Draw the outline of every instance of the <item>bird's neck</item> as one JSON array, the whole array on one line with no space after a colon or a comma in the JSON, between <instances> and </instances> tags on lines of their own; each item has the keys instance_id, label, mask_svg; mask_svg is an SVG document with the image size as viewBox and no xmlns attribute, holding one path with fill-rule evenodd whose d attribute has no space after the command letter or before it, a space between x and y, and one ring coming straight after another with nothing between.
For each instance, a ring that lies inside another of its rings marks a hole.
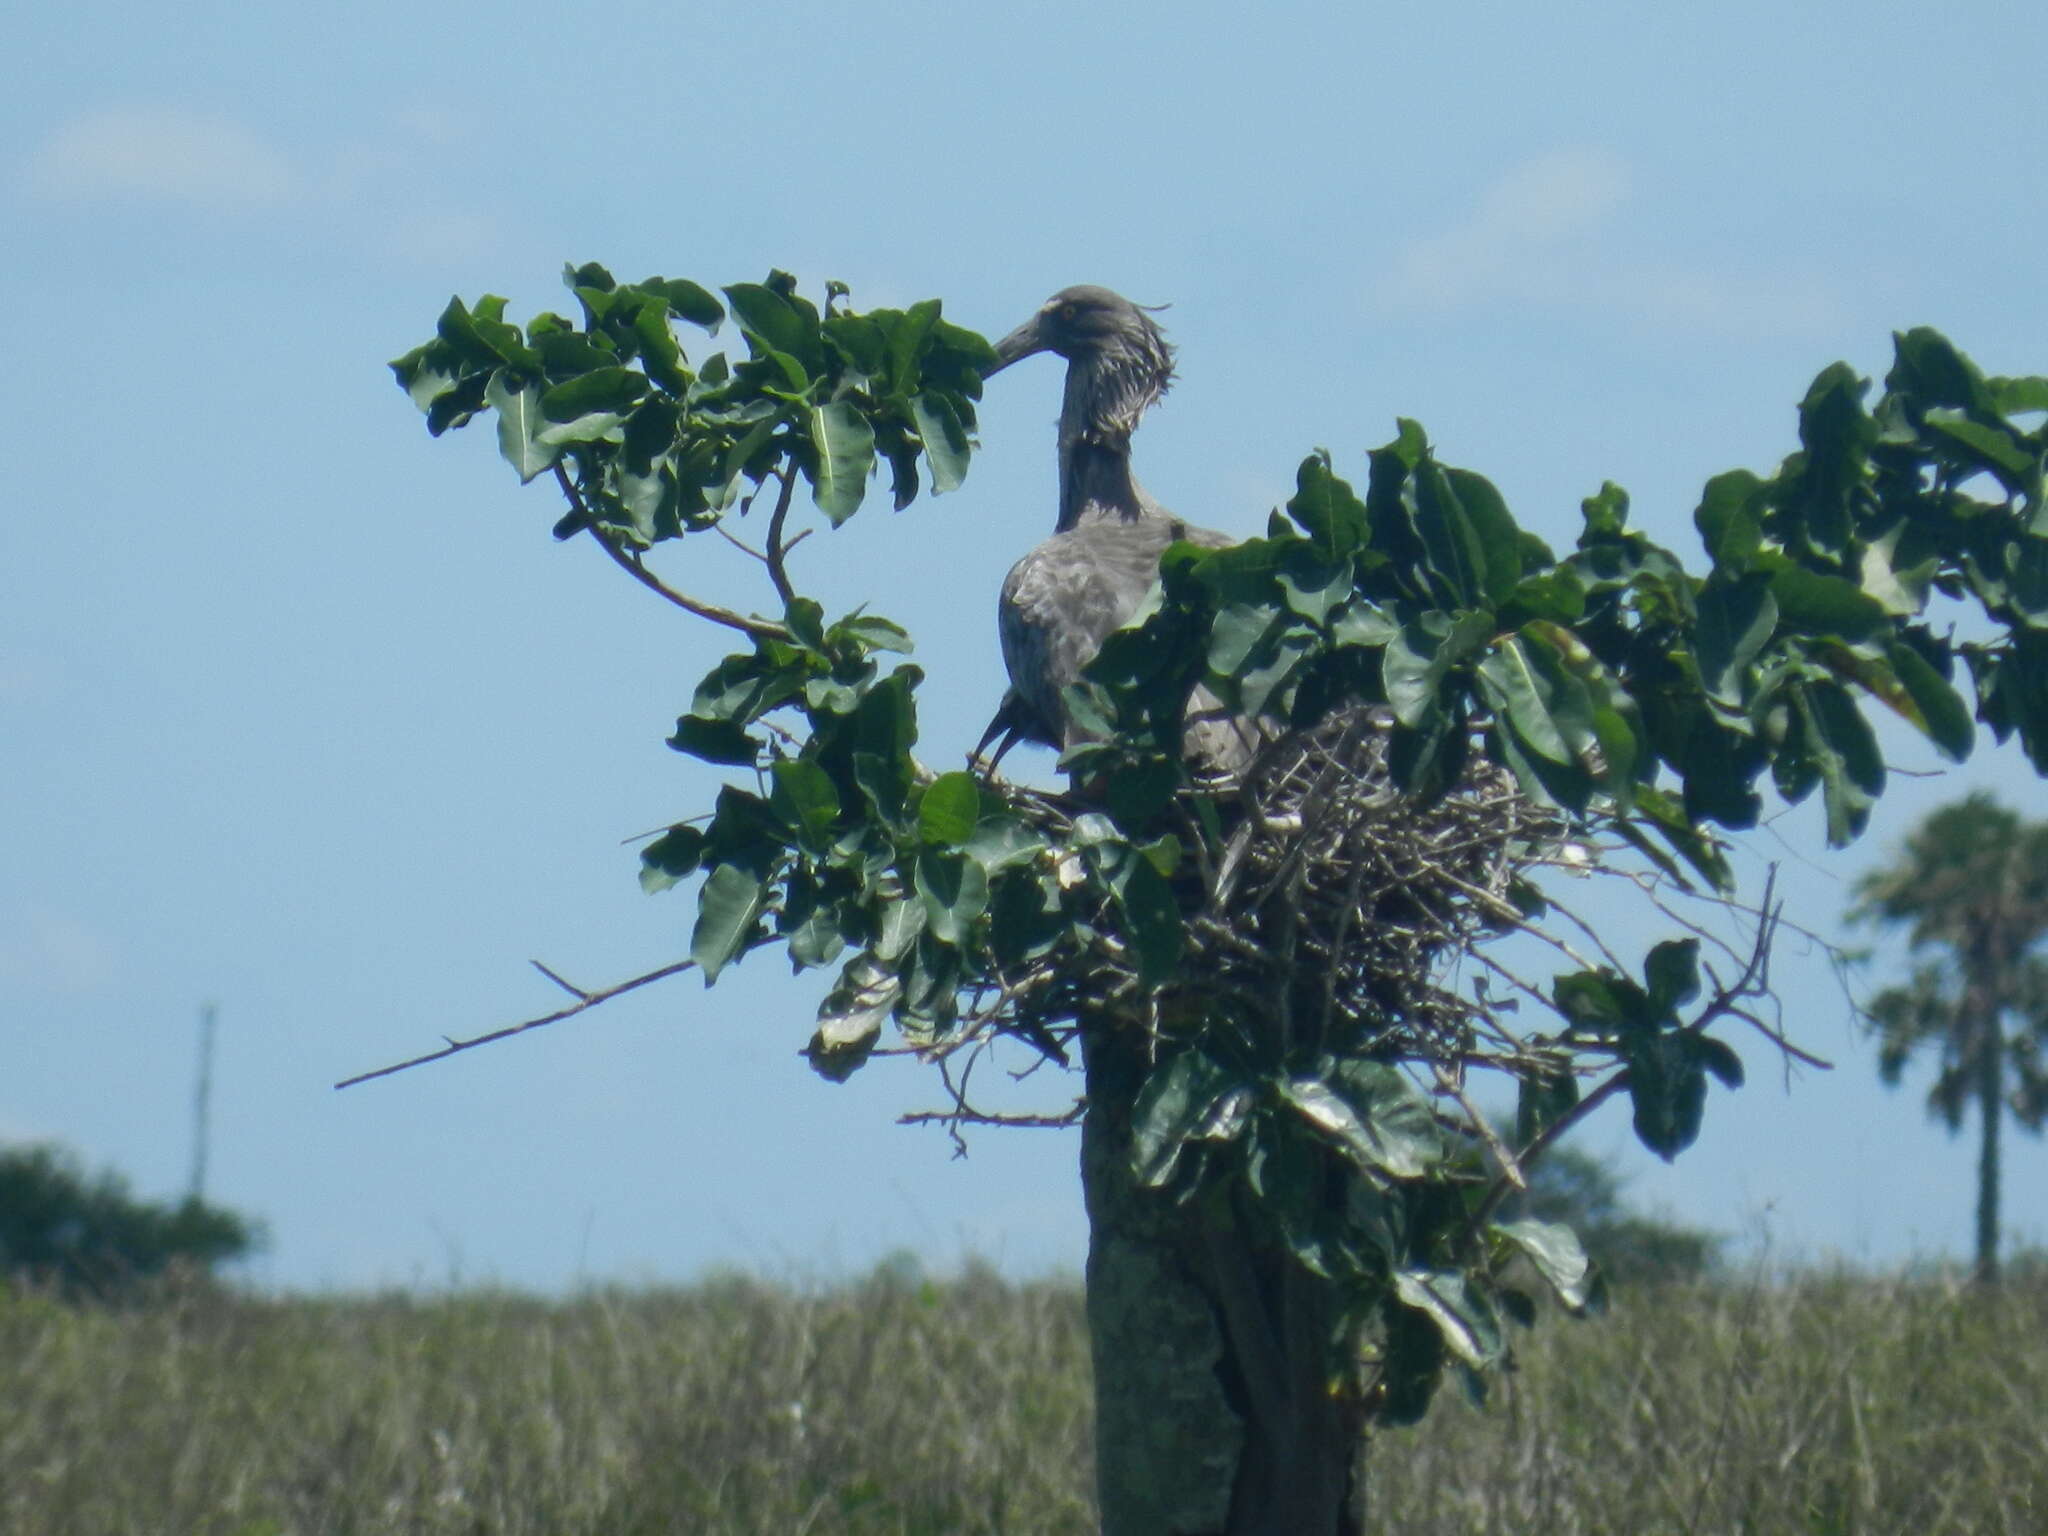
<instances>
[{"instance_id":1,"label":"bird's neck","mask_svg":"<svg viewBox=\"0 0 2048 1536\"><path fill-rule=\"evenodd\" d=\"M1163 512L1135 479L1130 464L1130 439L1143 415L1164 390L1164 380L1155 371L1093 359L1075 359L1068 369L1059 435L1060 475L1060 531L1091 522L1132 521Z\"/></svg>"},{"instance_id":2,"label":"bird's neck","mask_svg":"<svg viewBox=\"0 0 2048 1536\"><path fill-rule=\"evenodd\" d=\"M1133 521L1159 512L1159 507L1137 482L1131 470L1128 441L1109 443L1080 440L1061 443L1059 532L1092 523Z\"/></svg>"}]
</instances>

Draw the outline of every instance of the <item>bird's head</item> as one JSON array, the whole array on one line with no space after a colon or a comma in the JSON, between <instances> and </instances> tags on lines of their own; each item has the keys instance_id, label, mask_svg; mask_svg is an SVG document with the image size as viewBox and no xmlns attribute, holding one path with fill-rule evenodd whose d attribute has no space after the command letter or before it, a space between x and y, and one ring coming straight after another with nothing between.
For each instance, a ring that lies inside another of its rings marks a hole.
<instances>
[{"instance_id":1,"label":"bird's head","mask_svg":"<svg viewBox=\"0 0 2048 1536\"><path fill-rule=\"evenodd\" d=\"M1101 286L1077 285L1057 292L1026 322L995 343L996 365L987 371L990 375L1040 351L1056 353L1070 363L1070 409L1085 402L1092 427L1132 429L1138 415L1164 392L1173 378L1174 352L1148 310Z\"/></svg>"}]
</instances>

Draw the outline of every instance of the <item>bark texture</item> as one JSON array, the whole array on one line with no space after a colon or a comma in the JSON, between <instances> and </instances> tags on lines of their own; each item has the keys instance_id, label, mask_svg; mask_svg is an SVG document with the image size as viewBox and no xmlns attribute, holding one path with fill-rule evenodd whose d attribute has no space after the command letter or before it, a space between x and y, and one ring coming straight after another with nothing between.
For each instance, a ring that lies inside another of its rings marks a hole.
<instances>
[{"instance_id":1,"label":"bark texture","mask_svg":"<svg viewBox=\"0 0 2048 1536\"><path fill-rule=\"evenodd\" d=\"M1336 1301L1328 1285L1281 1254L1253 1250L1236 1227L1207 1219L1195 1202L1184 1206L1140 1185L1131 1170L1131 1110L1144 1070L1140 1030L1088 1031L1085 1048L1089 1105L1082 1136L1082 1177L1091 1226L1086 1298L1095 1374L1097 1481L1103 1536L1363 1536L1363 1422L1357 1406L1328 1391L1329 1342Z\"/></svg>"}]
</instances>

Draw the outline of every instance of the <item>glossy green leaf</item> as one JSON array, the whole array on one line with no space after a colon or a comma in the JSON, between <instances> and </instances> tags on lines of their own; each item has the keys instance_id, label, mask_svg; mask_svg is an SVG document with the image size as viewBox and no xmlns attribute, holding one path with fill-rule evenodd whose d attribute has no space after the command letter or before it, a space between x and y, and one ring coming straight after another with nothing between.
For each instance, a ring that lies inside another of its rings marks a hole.
<instances>
[{"instance_id":1,"label":"glossy green leaf","mask_svg":"<svg viewBox=\"0 0 2048 1536\"><path fill-rule=\"evenodd\" d=\"M644 892L654 894L669 889L696 871L700 866L705 837L697 826L683 824L673 827L642 849L639 879Z\"/></svg>"},{"instance_id":2,"label":"glossy green leaf","mask_svg":"<svg viewBox=\"0 0 2048 1536\"><path fill-rule=\"evenodd\" d=\"M1710 582L1697 596L1696 656L1702 682L1711 696L1734 707L1745 701L1744 675L1771 638L1777 626L1778 609L1768 576L1754 575L1727 582Z\"/></svg>"},{"instance_id":3,"label":"glossy green leaf","mask_svg":"<svg viewBox=\"0 0 2048 1536\"><path fill-rule=\"evenodd\" d=\"M785 356L797 364L802 375L791 381L800 389L823 371L821 334L786 297L763 285L742 283L725 287L724 294L744 334L759 348Z\"/></svg>"},{"instance_id":4,"label":"glossy green leaf","mask_svg":"<svg viewBox=\"0 0 2048 1536\"><path fill-rule=\"evenodd\" d=\"M525 484L552 467L559 456L559 449L539 441L538 434L546 424L540 410L541 389L531 382L515 388L508 380L508 374L502 370L491 376L485 392L485 402L498 413L498 438L501 453Z\"/></svg>"},{"instance_id":5,"label":"glossy green leaf","mask_svg":"<svg viewBox=\"0 0 2048 1536\"><path fill-rule=\"evenodd\" d=\"M1888 617L1882 604L1849 581L1788 565L1774 572L1769 586L1784 625L1809 633L1835 636L1853 642L1867 637L1885 624Z\"/></svg>"},{"instance_id":6,"label":"glossy green leaf","mask_svg":"<svg viewBox=\"0 0 2048 1536\"><path fill-rule=\"evenodd\" d=\"M1672 1031L1639 1038L1630 1048L1628 1084L1633 1106L1633 1124L1639 1139L1650 1150L1668 1162L1695 1141L1701 1125L1706 1095L1705 1075L1687 1036Z\"/></svg>"},{"instance_id":7,"label":"glossy green leaf","mask_svg":"<svg viewBox=\"0 0 2048 1536\"><path fill-rule=\"evenodd\" d=\"M816 504L835 525L842 523L859 508L875 458L874 428L855 406L842 400L810 410L810 433L814 459L810 474Z\"/></svg>"},{"instance_id":8,"label":"glossy green leaf","mask_svg":"<svg viewBox=\"0 0 2048 1536\"><path fill-rule=\"evenodd\" d=\"M550 445L600 440L620 427L626 416L646 393L647 379L638 371L622 367L606 367L550 387L538 397L542 422L535 432L540 441Z\"/></svg>"},{"instance_id":9,"label":"glossy green leaf","mask_svg":"<svg viewBox=\"0 0 2048 1536\"><path fill-rule=\"evenodd\" d=\"M672 749L714 764L752 766L760 755L760 744L736 721L728 719L710 719L694 716L679 717L675 734L666 740Z\"/></svg>"},{"instance_id":10,"label":"glossy green leaf","mask_svg":"<svg viewBox=\"0 0 2048 1536\"><path fill-rule=\"evenodd\" d=\"M981 795L977 776L965 771L954 771L940 776L924 789L919 806L919 836L925 843L950 848L958 848L966 844L974 832L981 813Z\"/></svg>"},{"instance_id":11,"label":"glossy green leaf","mask_svg":"<svg viewBox=\"0 0 2048 1536\"><path fill-rule=\"evenodd\" d=\"M900 977L869 955L859 955L843 969L838 983L819 1006L817 1028L805 1053L814 1069L831 1081L845 1081L869 1056L903 991Z\"/></svg>"},{"instance_id":12,"label":"glossy green leaf","mask_svg":"<svg viewBox=\"0 0 2048 1536\"><path fill-rule=\"evenodd\" d=\"M1181 1050L1149 1075L1132 1108L1132 1167L1142 1184L1156 1188L1170 1180L1185 1145L1232 1085L1229 1073L1198 1050Z\"/></svg>"},{"instance_id":13,"label":"glossy green leaf","mask_svg":"<svg viewBox=\"0 0 2048 1536\"><path fill-rule=\"evenodd\" d=\"M967 943L974 924L986 910L989 896L989 878L980 865L963 854L936 848L927 848L918 854L916 865L916 889L924 904L928 931L947 944L958 946Z\"/></svg>"},{"instance_id":14,"label":"glossy green leaf","mask_svg":"<svg viewBox=\"0 0 2048 1536\"><path fill-rule=\"evenodd\" d=\"M1332 561L1346 559L1365 542L1367 532L1366 509L1348 483L1334 474L1327 453L1319 453L1304 459L1298 469L1296 495L1287 503L1287 513L1308 534L1321 558Z\"/></svg>"},{"instance_id":15,"label":"glossy green leaf","mask_svg":"<svg viewBox=\"0 0 2048 1536\"><path fill-rule=\"evenodd\" d=\"M1961 762L1968 758L1976 740L1976 723L1962 697L1917 650L1903 642L1894 642L1887 653L1899 685L1913 702L1913 712L1906 714L1950 761Z\"/></svg>"},{"instance_id":16,"label":"glossy green leaf","mask_svg":"<svg viewBox=\"0 0 2048 1536\"><path fill-rule=\"evenodd\" d=\"M1886 768L1874 735L1849 695L1836 684L1818 683L1799 685L1793 692L1812 748L1824 792L1829 846L1843 846L1861 834L1870 810L1885 786Z\"/></svg>"},{"instance_id":17,"label":"glossy green leaf","mask_svg":"<svg viewBox=\"0 0 2048 1536\"><path fill-rule=\"evenodd\" d=\"M709 984L715 981L725 966L745 948L756 927L763 906L764 888L762 880L731 864L720 864L712 869L700 891L699 910L691 942L691 955Z\"/></svg>"},{"instance_id":18,"label":"glossy green leaf","mask_svg":"<svg viewBox=\"0 0 2048 1536\"><path fill-rule=\"evenodd\" d=\"M1155 986L1171 978L1178 970L1184 938L1181 914L1170 885L1149 860L1142 857L1129 858L1115 887L1118 903L1129 929L1129 938L1136 953L1140 985Z\"/></svg>"},{"instance_id":19,"label":"glossy green leaf","mask_svg":"<svg viewBox=\"0 0 2048 1536\"><path fill-rule=\"evenodd\" d=\"M1576 1233L1567 1225L1530 1219L1496 1223L1494 1231L1517 1247L1528 1258L1566 1308L1579 1316L1603 1309L1607 1291L1597 1269L1590 1262Z\"/></svg>"},{"instance_id":20,"label":"glossy green leaf","mask_svg":"<svg viewBox=\"0 0 2048 1536\"><path fill-rule=\"evenodd\" d=\"M914 422L931 468L932 488L936 494L956 490L965 480L971 447L967 433L950 401L937 391L925 390L912 397L910 404Z\"/></svg>"},{"instance_id":21,"label":"glossy green leaf","mask_svg":"<svg viewBox=\"0 0 2048 1536\"><path fill-rule=\"evenodd\" d=\"M803 844L820 849L829 846L841 809L838 795L829 775L814 761L807 759L786 759L772 763L770 804L781 814Z\"/></svg>"},{"instance_id":22,"label":"glossy green leaf","mask_svg":"<svg viewBox=\"0 0 2048 1536\"><path fill-rule=\"evenodd\" d=\"M1659 942L1649 951L1645 964L1645 975L1651 1010L1657 1017L1674 1017L1677 1009L1694 1001L1699 996L1699 940L1695 938Z\"/></svg>"},{"instance_id":23,"label":"glossy green leaf","mask_svg":"<svg viewBox=\"0 0 2048 1536\"><path fill-rule=\"evenodd\" d=\"M1462 1272L1451 1270L1402 1269L1393 1275L1395 1293L1402 1303L1427 1315L1436 1325L1451 1353L1475 1369L1483 1369L1497 1362L1504 1350L1499 1320L1485 1300L1474 1292Z\"/></svg>"},{"instance_id":24,"label":"glossy green leaf","mask_svg":"<svg viewBox=\"0 0 2048 1536\"><path fill-rule=\"evenodd\" d=\"M715 335L725 316L725 309L710 292L698 284L686 279L657 278L648 279L639 285L643 290L660 296L674 315Z\"/></svg>"},{"instance_id":25,"label":"glossy green leaf","mask_svg":"<svg viewBox=\"0 0 2048 1536\"><path fill-rule=\"evenodd\" d=\"M1964 452L1966 458L2010 484L2016 483L2037 468L2037 457L2005 425L1982 422L1959 409L1937 408L1926 412L1924 419L1927 425Z\"/></svg>"}]
</instances>

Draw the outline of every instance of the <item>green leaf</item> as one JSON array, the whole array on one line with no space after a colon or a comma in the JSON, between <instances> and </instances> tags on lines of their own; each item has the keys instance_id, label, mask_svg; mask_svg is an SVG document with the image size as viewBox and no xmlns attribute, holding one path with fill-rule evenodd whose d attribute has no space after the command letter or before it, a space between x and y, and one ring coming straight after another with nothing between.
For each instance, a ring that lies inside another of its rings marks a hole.
<instances>
[{"instance_id":1,"label":"green leaf","mask_svg":"<svg viewBox=\"0 0 2048 1536\"><path fill-rule=\"evenodd\" d=\"M1914 707L1906 717L1926 734L1942 754L1958 764L1968 758L1976 740L1976 723L1961 696L1916 649L1902 641L1893 642L1887 653L1896 677Z\"/></svg>"},{"instance_id":2,"label":"green leaf","mask_svg":"<svg viewBox=\"0 0 2048 1536\"><path fill-rule=\"evenodd\" d=\"M735 865L722 863L712 869L700 892L698 916L692 936L691 953L708 985L714 982L724 967L746 947L763 907L764 882Z\"/></svg>"},{"instance_id":3,"label":"green leaf","mask_svg":"<svg viewBox=\"0 0 2048 1536\"><path fill-rule=\"evenodd\" d=\"M961 853L927 847L917 856L915 877L917 891L924 904L928 931L945 943L958 947L966 944L974 924L988 908L989 878L980 865Z\"/></svg>"},{"instance_id":4,"label":"green leaf","mask_svg":"<svg viewBox=\"0 0 2048 1536\"><path fill-rule=\"evenodd\" d=\"M540 409L541 390L537 384L527 383L515 389L508 382L508 371L501 370L491 375L485 394L485 402L498 412L498 439L501 453L526 484L553 466L559 456L559 449L539 441L537 435L545 424Z\"/></svg>"},{"instance_id":5,"label":"green leaf","mask_svg":"<svg viewBox=\"0 0 2048 1536\"><path fill-rule=\"evenodd\" d=\"M1520 531L1496 487L1483 476L1465 469L1445 467L1444 476L1481 547L1482 593L1494 605L1505 601L1523 578L1523 551Z\"/></svg>"},{"instance_id":6,"label":"green leaf","mask_svg":"<svg viewBox=\"0 0 2048 1536\"><path fill-rule=\"evenodd\" d=\"M1005 813L986 818L977 824L963 846L966 853L992 875L1010 868L1030 863L1051 847L1044 836L1014 815Z\"/></svg>"},{"instance_id":7,"label":"green leaf","mask_svg":"<svg viewBox=\"0 0 2048 1536\"><path fill-rule=\"evenodd\" d=\"M1349 484L1334 474L1327 453L1319 452L1303 460L1297 471L1297 491L1286 507L1289 516L1310 536L1320 557L1332 561L1345 560L1365 542L1367 534L1366 509Z\"/></svg>"},{"instance_id":8,"label":"green leaf","mask_svg":"<svg viewBox=\"0 0 2048 1536\"><path fill-rule=\"evenodd\" d=\"M971 446L967 433L950 401L938 391L925 390L912 397L910 404L914 422L931 467L931 480L934 493L945 493L957 489L964 481L968 468Z\"/></svg>"},{"instance_id":9,"label":"green leaf","mask_svg":"<svg viewBox=\"0 0 2048 1536\"><path fill-rule=\"evenodd\" d=\"M724 765L750 766L757 761L761 745L736 720L685 716L678 719L676 733L666 740L671 748L709 763Z\"/></svg>"},{"instance_id":10,"label":"green leaf","mask_svg":"<svg viewBox=\"0 0 2048 1536\"><path fill-rule=\"evenodd\" d=\"M817 1028L805 1053L814 1069L831 1081L843 1082L868 1059L903 990L900 978L870 955L856 956L842 971L840 980L819 1006Z\"/></svg>"},{"instance_id":11,"label":"green leaf","mask_svg":"<svg viewBox=\"0 0 2048 1536\"><path fill-rule=\"evenodd\" d=\"M1531 1072L1519 1077L1516 1124L1516 1139L1519 1146L1526 1147L1579 1103L1581 1096L1578 1080L1570 1071L1568 1065L1560 1065L1559 1071L1551 1075L1539 1076Z\"/></svg>"},{"instance_id":12,"label":"green leaf","mask_svg":"<svg viewBox=\"0 0 2048 1536\"><path fill-rule=\"evenodd\" d=\"M2000 414L2009 415L2030 412L2048 412L2048 377L2033 376L2029 377L1993 377L1985 381L1995 408Z\"/></svg>"},{"instance_id":13,"label":"green leaf","mask_svg":"<svg viewBox=\"0 0 2048 1536\"><path fill-rule=\"evenodd\" d=\"M786 759L772 764L770 803L792 827L802 845L819 851L829 847L841 810L839 797L830 777L817 762L806 759Z\"/></svg>"},{"instance_id":14,"label":"green leaf","mask_svg":"<svg viewBox=\"0 0 2048 1536\"><path fill-rule=\"evenodd\" d=\"M793 381L799 388L823 372L821 333L815 324L808 323L791 301L767 286L755 284L735 284L723 290L742 331L757 348L786 356L802 368L807 378Z\"/></svg>"},{"instance_id":15,"label":"green leaf","mask_svg":"<svg viewBox=\"0 0 2048 1536\"><path fill-rule=\"evenodd\" d=\"M1214 1107L1233 1086L1229 1073L1197 1049L1181 1050L1148 1076L1132 1108L1132 1168L1144 1186L1158 1188L1171 1178L1185 1143L1198 1132Z\"/></svg>"},{"instance_id":16,"label":"green leaf","mask_svg":"<svg viewBox=\"0 0 2048 1536\"><path fill-rule=\"evenodd\" d=\"M1722 1041L1701 1035L1692 1035L1690 1039L1696 1059L1726 1087L1733 1089L1741 1087L1745 1080L1745 1072L1739 1056Z\"/></svg>"},{"instance_id":17,"label":"green leaf","mask_svg":"<svg viewBox=\"0 0 2048 1536\"><path fill-rule=\"evenodd\" d=\"M1744 675L1775 632L1779 612L1768 577L1759 574L1728 582L1710 581L1697 596L1696 658L1702 682L1710 696L1732 706L1740 707L1745 700Z\"/></svg>"},{"instance_id":18,"label":"green leaf","mask_svg":"<svg viewBox=\"0 0 2048 1536\"><path fill-rule=\"evenodd\" d=\"M646 392L647 380L639 371L617 366L602 368L548 388L539 398L540 414L544 420L537 433L540 440L550 445L568 442L598 441L617 428Z\"/></svg>"},{"instance_id":19,"label":"green leaf","mask_svg":"<svg viewBox=\"0 0 2048 1536\"><path fill-rule=\"evenodd\" d=\"M1842 846L1858 837L1867 821L1870 808L1884 789L1887 769L1871 729L1848 694L1836 683L1797 684L1792 691L1821 777L1830 846Z\"/></svg>"},{"instance_id":20,"label":"green leaf","mask_svg":"<svg viewBox=\"0 0 2048 1536\"><path fill-rule=\"evenodd\" d=\"M1702 1120L1706 1094L1705 1075L1690 1044L1690 1037L1676 1031L1638 1037L1629 1051L1629 1089L1633 1104L1633 1124L1639 1139L1649 1149L1668 1162L1696 1140Z\"/></svg>"},{"instance_id":21,"label":"green leaf","mask_svg":"<svg viewBox=\"0 0 2048 1536\"><path fill-rule=\"evenodd\" d=\"M1645 963L1645 974L1651 1009L1659 1017L1674 1018L1677 1009L1693 1001L1699 995L1699 939L1661 941L1650 950Z\"/></svg>"},{"instance_id":22,"label":"green leaf","mask_svg":"<svg viewBox=\"0 0 2048 1536\"><path fill-rule=\"evenodd\" d=\"M903 628L888 619L873 615L853 615L833 625L831 635L852 638L868 649L908 654L914 649L911 637Z\"/></svg>"},{"instance_id":23,"label":"green leaf","mask_svg":"<svg viewBox=\"0 0 2048 1536\"><path fill-rule=\"evenodd\" d=\"M873 427L862 413L850 402L836 401L810 410L810 433L814 460L810 472L815 502L835 526L844 522L860 506L875 457L875 437Z\"/></svg>"},{"instance_id":24,"label":"green leaf","mask_svg":"<svg viewBox=\"0 0 2048 1536\"><path fill-rule=\"evenodd\" d=\"M1139 981L1142 986L1157 986L1177 973L1183 944L1182 918L1170 885L1146 857L1129 857L1115 886L1118 902L1129 927L1129 937L1137 953Z\"/></svg>"},{"instance_id":25,"label":"green leaf","mask_svg":"<svg viewBox=\"0 0 2048 1536\"><path fill-rule=\"evenodd\" d=\"M1961 410L1939 408L1926 411L1925 424L1965 451L1964 456L1974 464L1992 473L2007 485L2015 485L2036 468L2037 458L2004 424L1992 424L1976 420Z\"/></svg>"},{"instance_id":26,"label":"green leaf","mask_svg":"<svg viewBox=\"0 0 2048 1536\"><path fill-rule=\"evenodd\" d=\"M949 848L963 847L974 833L980 815L981 799L979 785L975 775L965 771L953 771L938 777L924 791L919 806L919 836L924 843Z\"/></svg>"},{"instance_id":27,"label":"green leaf","mask_svg":"<svg viewBox=\"0 0 2048 1536\"><path fill-rule=\"evenodd\" d=\"M725 318L725 309L711 293L696 283L685 279L656 278L646 280L637 286L648 292L659 295L665 302L670 312L714 335Z\"/></svg>"},{"instance_id":28,"label":"green leaf","mask_svg":"<svg viewBox=\"0 0 2048 1536\"><path fill-rule=\"evenodd\" d=\"M1347 1158L1364 1169L1397 1178L1420 1178L1442 1159L1442 1145L1426 1107L1396 1070L1377 1063L1347 1062L1334 1080L1300 1077L1281 1083L1280 1095L1303 1119L1335 1143Z\"/></svg>"},{"instance_id":29,"label":"green leaf","mask_svg":"<svg viewBox=\"0 0 2048 1536\"><path fill-rule=\"evenodd\" d=\"M1693 518L1718 575L1724 572L1739 573L1747 570L1761 543L1761 517L1764 505L1764 482L1748 470L1735 470L1712 477L1707 483Z\"/></svg>"},{"instance_id":30,"label":"green leaf","mask_svg":"<svg viewBox=\"0 0 2048 1536\"><path fill-rule=\"evenodd\" d=\"M1832 635L1851 642L1859 641L1886 625L1887 615L1883 604L1846 579L1814 573L1802 567L1787 565L1774 572L1769 589L1777 604L1783 624L1806 633Z\"/></svg>"},{"instance_id":31,"label":"green leaf","mask_svg":"<svg viewBox=\"0 0 2048 1536\"><path fill-rule=\"evenodd\" d=\"M1495 1224L1494 1231L1523 1251L1566 1308L1578 1316L1601 1310L1606 1303L1606 1287L1598 1272L1588 1259L1576 1233L1568 1225L1526 1219Z\"/></svg>"},{"instance_id":32,"label":"green leaf","mask_svg":"<svg viewBox=\"0 0 2048 1536\"><path fill-rule=\"evenodd\" d=\"M695 872L700 865L705 838L703 832L694 825L681 824L674 827L641 850L642 866L639 877L642 890L652 895L668 889Z\"/></svg>"},{"instance_id":33,"label":"green leaf","mask_svg":"<svg viewBox=\"0 0 2048 1536\"><path fill-rule=\"evenodd\" d=\"M917 392L921 381L919 357L940 316L941 306L938 300L924 300L912 305L908 311L874 311L868 316L887 330L890 365L889 392L910 396Z\"/></svg>"},{"instance_id":34,"label":"green leaf","mask_svg":"<svg viewBox=\"0 0 2048 1536\"><path fill-rule=\"evenodd\" d=\"M1503 1343L1499 1322L1489 1305L1471 1290L1465 1275L1459 1271L1410 1268L1394 1272L1394 1290L1400 1301L1432 1318L1451 1352L1475 1369L1485 1369L1502 1357Z\"/></svg>"}]
</instances>

